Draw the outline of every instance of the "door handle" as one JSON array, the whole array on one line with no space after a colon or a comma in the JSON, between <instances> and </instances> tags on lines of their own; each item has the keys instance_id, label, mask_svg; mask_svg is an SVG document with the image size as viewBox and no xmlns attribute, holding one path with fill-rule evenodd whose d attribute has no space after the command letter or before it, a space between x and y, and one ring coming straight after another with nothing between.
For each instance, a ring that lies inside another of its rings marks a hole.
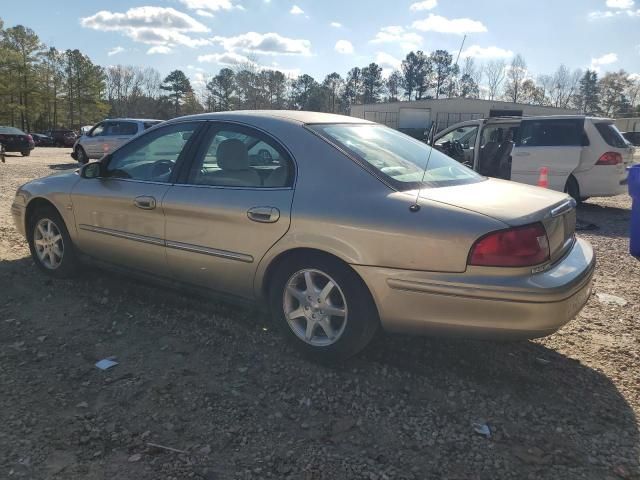
<instances>
[{"instance_id":1,"label":"door handle","mask_svg":"<svg viewBox=\"0 0 640 480\"><path fill-rule=\"evenodd\" d=\"M516 152L511 156L516 156L521 157L530 156L530 153L528 152Z\"/></svg>"},{"instance_id":2,"label":"door handle","mask_svg":"<svg viewBox=\"0 0 640 480\"><path fill-rule=\"evenodd\" d=\"M134 205L139 208L149 210L155 209L156 205L156 199L151 196L139 196L134 199Z\"/></svg>"},{"instance_id":3,"label":"door handle","mask_svg":"<svg viewBox=\"0 0 640 480\"><path fill-rule=\"evenodd\" d=\"M255 221L261 223L273 223L278 221L280 217L280 212L278 208L272 207L252 207L247 211L247 215L250 220Z\"/></svg>"}]
</instances>

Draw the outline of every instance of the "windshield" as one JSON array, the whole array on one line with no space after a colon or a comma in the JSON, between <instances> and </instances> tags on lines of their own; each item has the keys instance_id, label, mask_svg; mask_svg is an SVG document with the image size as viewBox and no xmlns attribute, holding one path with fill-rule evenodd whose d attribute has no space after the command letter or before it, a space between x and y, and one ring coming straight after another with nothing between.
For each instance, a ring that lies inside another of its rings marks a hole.
<instances>
[{"instance_id":1,"label":"windshield","mask_svg":"<svg viewBox=\"0 0 640 480\"><path fill-rule=\"evenodd\" d=\"M438 187L474 183L485 179L480 175L440 152L413 138L384 126L371 124L319 124L309 126L330 142L334 143L379 172L399 190L418 188L424 176L424 185L432 187ZM429 157L428 169L425 173L424 168Z\"/></svg>"},{"instance_id":2,"label":"windshield","mask_svg":"<svg viewBox=\"0 0 640 480\"><path fill-rule=\"evenodd\" d=\"M22 135L26 134L22 131L16 128L12 127L0 127L0 134Z\"/></svg>"}]
</instances>

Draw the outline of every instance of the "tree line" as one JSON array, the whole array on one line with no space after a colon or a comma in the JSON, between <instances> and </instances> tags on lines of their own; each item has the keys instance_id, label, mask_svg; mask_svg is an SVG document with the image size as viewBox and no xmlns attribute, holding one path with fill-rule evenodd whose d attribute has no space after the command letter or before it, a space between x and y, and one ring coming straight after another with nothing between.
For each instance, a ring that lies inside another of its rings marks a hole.
<instances>
[{"instance_id":1,"label":"tree line","mask_svg":"<svg viewBox=\"0 0 640 480\"><path fill-rule=\"evenodd\" d=\"M246 109L288 109L322 111L348 114L350 107L355 104L456 97L489 99L576 109L587 114L610 116L640 115L640 79L623 71L609 72L600 77L595 70L571 70L562 64L553 74L532 76L522 55L515 55L510 62L495 59L479 65L473 58L463 58L460 66L448 50L436 50L428 54L422 51L409 52L396 70L383 74L383 67L374 62L364 66L351 68L344 77L335 71L319 81L306 73L292 77L280 71L261 68L253 61L220 70L194 85L183 71L175 70L163 78L156 69L122 65L104 67L94 63L78 49L61 51L43 44L34 31L21 25L5 28L0 18L0 124L16 126L26 131L39 131L57 127L77 128L94 123L106 117L140 117L164 119L201 112Z\"/></svg>"}]
</instances>

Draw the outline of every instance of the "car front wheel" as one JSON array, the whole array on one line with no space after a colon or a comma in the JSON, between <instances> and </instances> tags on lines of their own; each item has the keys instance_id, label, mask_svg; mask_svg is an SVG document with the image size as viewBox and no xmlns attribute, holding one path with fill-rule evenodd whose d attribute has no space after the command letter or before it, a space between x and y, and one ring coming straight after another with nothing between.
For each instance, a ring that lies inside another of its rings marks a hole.
<instances>
[{"instance_id":1,"label":"car front wheel","mask_svg":"<svg viewBox=\"0 0 640 480\"><path fill-rule=\"evenodd\" d=\"M31 152L32 151L24 151L20 153L22 154L20 155L25 156L30 156Z\"/></svg>"},{"instance_id":2,"label":"car front wheel","mask_svg":"<svg viewBox=\"0 0 640 480\"><path fill-rule=\"evenodd\" d=\"M77 147L76 150L76 158L77 160L80 164L84 164L88 162L88 157L86 153L82 147Z\"/></svg>"},{"instance_id":3,"label":"car front wheel","mask_svg":"<svg viewBox=\"0 0 640 480\"><path fill-rule=\"evenodd\" d=\"M30 249L33 260L42 271L54 277L65 278L72 276L77 269L78 263L72 243L64 222L56 210L52 207L41 207L33 214L29 220L28 236Z\"/></svg>"},{"instance_id":4,"label":"car front wheel","mask_svg":"<svg viewBox=\"0 0 640 480\"><path fill-rule=\"evenodd\" d=\"M272 315L290 342L304 354L315 360L326 362L342 361L358 353L371 341L379 326L377 310L367 287L356 273L336 259L322 255L311 254L291 257L281 264L274 275L269 296Z\"/></svg>"}]
</instances>

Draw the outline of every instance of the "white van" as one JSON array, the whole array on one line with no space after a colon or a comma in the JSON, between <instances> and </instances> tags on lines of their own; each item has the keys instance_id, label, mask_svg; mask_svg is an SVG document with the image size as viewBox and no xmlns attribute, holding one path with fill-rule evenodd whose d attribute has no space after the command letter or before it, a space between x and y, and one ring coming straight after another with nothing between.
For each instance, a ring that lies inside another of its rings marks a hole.
<instances>
[{"instance_id":1,"label":"white van","mask_svg":"<svg viewBox=\"0 0 640 480\"><path fill-rule=\"evenodd\" d=\"M626 192L627 166L633 163L633 149L624 139L611 119L580 116L541 116L537 117L503 117L466 121L450 127L436 135L434 142L436 148L484 175L537 185L542 167L547 167L549 188L566 192L579 201L594 196L613 196Z\"/></svg>"}]
</instances>

